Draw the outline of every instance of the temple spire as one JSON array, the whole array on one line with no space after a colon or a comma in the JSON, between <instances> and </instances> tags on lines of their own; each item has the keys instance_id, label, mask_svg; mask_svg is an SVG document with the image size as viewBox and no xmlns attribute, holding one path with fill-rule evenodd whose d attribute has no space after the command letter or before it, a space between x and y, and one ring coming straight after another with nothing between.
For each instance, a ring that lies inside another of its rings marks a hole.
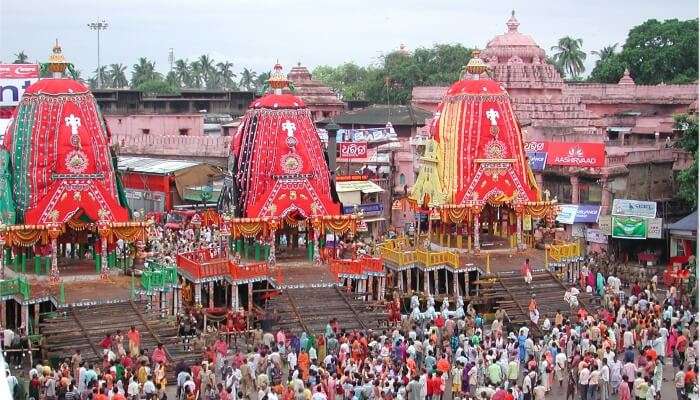
<instances>
[{"instance_id":1,"label":"temple spire","mask_svg":"<svg viewBox=\"0 0 700 400\"><path fill-rule=\"evenodd\" d=\"M472 57L469 61L465 68L466 74L465 79L480 79L481 74L485 72L489 68L480 57L480 51L475 49L472 53Z\"/></svg>"},{"instance_id":2,"label":"temple spire","mask_svg":"<svg viewBox=\"0 0 700 400\"><path fill-rule=\"evenodd\" d=\"M283 89L288 88L289 81L287 77L283 73L283 68L278 60L275 65L268 81L269 85L274 91L274 93L280 95Z\"/></svg>"},{"instance_id":3,"label":"temple spire","mask_svg":"<svg viewBox=\"0 0 700 400\"><path fill-rule=\"evenodd\" d=\"M68 65L62 53L62 49L59 43L57 38L55 44L52 50L52 54L49 56L48 65L48 69L52 74L52 78L62 78L65 71Z\"/></svg>"},{"instance_id":4,"label":"temple spire","mask_svg":"<svg viewBox=\"0 0 700 400\"><path fill-rule=\"evenodd\" d=\"M514 10L511 11L511 16L508 20L506 24L509 32L517 32L517 30L520 24L518 20L516 19Z\"/></svg>"}]
</instances>

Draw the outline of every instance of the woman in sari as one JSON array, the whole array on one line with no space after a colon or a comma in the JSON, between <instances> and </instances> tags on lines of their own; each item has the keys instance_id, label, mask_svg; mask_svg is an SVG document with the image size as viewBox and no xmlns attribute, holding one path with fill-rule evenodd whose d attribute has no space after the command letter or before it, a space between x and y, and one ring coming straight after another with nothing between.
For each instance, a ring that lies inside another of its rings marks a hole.
<instances>
[{"instance_id":1,"label":"woman in sari","mask_svg":"<svg viewBox=\"0 0 700 400\"><path fill-rule=\"evenodd\" d=\"M310 363L310 359L308 353L305 351L303 351L299 354L298 361L299 368L302 374L302 380L306 382L307 380L308 382Z\"/></svg>"}]
</instances>

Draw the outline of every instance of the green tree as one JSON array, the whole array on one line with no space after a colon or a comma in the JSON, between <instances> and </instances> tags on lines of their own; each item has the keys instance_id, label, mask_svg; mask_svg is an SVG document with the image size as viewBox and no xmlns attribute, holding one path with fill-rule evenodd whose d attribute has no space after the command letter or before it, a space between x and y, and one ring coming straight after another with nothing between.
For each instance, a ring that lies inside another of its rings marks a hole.
<instances>
[{"instance_id":1,"label":"green tree","mask_svg":"<svg viewBox=\"0 0 700 400\"><path fill-rule=\"evenodd\" d=\"M178 87L184 87L189 88L193 87L192 73L189 61L185 59L179 59L175 61L173 70L177 77Z\"/></svg>"},{"instance_id":2,"label":"green tree","mask_svg":"<svg viewBox=\"0 0 700 400\"><path fill-rule=\"evenodd\" d=\"M156 80L162 80L162 75L155 70L155 62L151 61L144 57L141 57L136 64L133 65L131 80L131 87L137 88L143 83L147 81Z\"/></svg>"},{"instance_id":3,"label":"green tree","mask_svg":"<svg viewBox=\"0 0 700 400\"><path fill-rule=\"evenodd\" d=\"M253 71L245 67L241 74L239 82L241 89L245 90L250 91L255 89L255 82L258 75Z\"/></svg>"},{"instance_id":4,"label":"green tree","mask_svg":"<svg viewBox=\"0 0 700 400\"><path fill-rule=\"evenodd\" d=\"M205 87L210 89L215 87L218 78L216 70L214 65L214 61L208 54L203 54L197 59L198 67L197 71L201 77L201 81Z\"/></svg>"},{"instance_id":5,"label":"green tree","mask_svg":"<svg viewBox=\"0 0 700 400\"><path fill-rule=\"evenodd\" d=\"M109 76L111 80L111 86L115 88L123 88L128 86L128 81L126 77L126 71L127 67L125 65L118 63L114 63L110 65Z\"/></svg>"},{"instance_id":6,"label":"green tree","mask_svg":"<svg viewBox=\"0 0 700 400\"><path fill-rule=\"evenodd\" d=\"M620 53L615 53L602 60L598 60L588 79L590 82L607 83L617 83L623 75L626 65Z\"/></svg>"},{"instance_id":7,"label":"green tree","mask_svg":"<svg viewBox=\"0 0 700 400\"><path fill-rule=\"evenodd\" d=\"M110 74L107 70L107 66L101 66L93 71L95 78L95 88L99 88L101 82L101 87L105 87L105 85L109 86L111 83L111 78Z\"/></svg>"},{"instance_id":8,"label":"green tree","mask_svg":"<svg viewBox=\"0 0 700 400\"><path fill-rule=\"evenodd\" d=\"M20 52L14 54L15 58L16 59L12 62L15 64L23 64L27 63L29 58L24 51L18 51Z\"/></svg>"},{"instance_id":9,"label":"green tree","mask_svg":"<svg viewBox=\"0 0 700 400\"><path fill-rule=\"evenodd\" d=\"M225 89L229 90L238 89L235 81L236 75L232 70L234 64L228 61L224 61L216 63L216 71L219 77L220 85Z\"/></svg>"},{"instance_id":10,"label":"green tree","mask_svg":"<svg viewBox=\"0 0 700 400\"><path fill-rule=\"evenodd\" d=\"M261 89L267 85L267 82L270 78L270 72L266 72L259 74L255 80L255 91L261 91Z\"/></svg>"},{"instance_id":11,"label":"green tree","mask_svg":"<svg viewBox=\"0 0 700 400\"><path fill-rule=\"evenodd\" d=\"M205 73L201 64L198 59L197 61L193 61L190 65L191 83L188 87L193 88L202 88L205 81Z\"/></svg>"},{"instance_id":12,"label":"green tree","mask_svg":"<svg viewBox=\"0 0 700 400\"><path fill-rule=\"evenodd\" d=\"M578 78L585 69L584 62L586 58L586 53L580 49L583 43L582 39L575 39L568 36L564 36L566 37L560 38L557 45L552 47L551 50L555 51L553 58L556 64L558 64L566 71L569 78Z\"/></svg>"},{"instance_id":13,"label":"green tree","mask_svg":"<svg viewBox=\"0 0 700 400\"><path fill-rule=\"evenodd\" d=\"M591 54L599 57L599 60L597 62L603 61L612 56L615 54L618 44L619 43L616 43L612 45L604 46L601 50L597 50L591 51Z\"/></svg>"},{"instance_id":14,"label":"green tree","mask_svg":"<svg viewBox=\"0 0 700 400\"><path fill-rule=\"evenodd\" d=\"M162 79L155 79L147 80L143 82L136 87L137 90L141 91L145 94L149 95L170 94L174 95L179 94L179 88L175 87L167 82Z\"/></svg>"},{"instance_id":15,"label":"green tree","mask_svg":"<svg viewBox=\"0 0 700 400\"><path fill-rule=\"evenodd\" d=\"M651 19L631 29L620 53L616 54L597 63L591 74L590 80L598 82L618 82L626 66L630 70L631 75L637 84L654 85L662 82L669 83L690 83L698 80L698 18L689 20L681 21L674 19L663 21Z\"/></svg>"},{"instance_id":16,"label":"green tree","mask_svg":"<svg viewBox=\"0 0 700 400\"><path fill-rule=\"evenodd\" d=\"M336 67L325 65L318 66L311 72L314 79L318 80L328 86L345 100L359 100L365 98L365 85L367 77L367 69L359 66L351 62L340 65Z\"/></svg>"},{"instance_id":17,"label":"green tree","mask_svg":"<svg viewBox=\"0 0 700 400\"><path fill-rule=\"evenodd\" d=\"M675 129L682 131L681 137L676 146L693 154L693 163L691 167L678 173L677 179L678 185L678 197L688 204L694 209L698 204L698 137L699 133L698 126L698 118L697 114L681 114L675 116Z\"/></svg>"},{"instance_id":18,"label":"green tree","mask_svg":"<svg viewBox=\"0 0 700 400\"><path fill-rule=\"evenodd\" d=\"M165 81L165 82L173 88L181 88L181 82L179 78L177 73L174 71L170 71L166 74Z\"/></svg>"}]
</instances>

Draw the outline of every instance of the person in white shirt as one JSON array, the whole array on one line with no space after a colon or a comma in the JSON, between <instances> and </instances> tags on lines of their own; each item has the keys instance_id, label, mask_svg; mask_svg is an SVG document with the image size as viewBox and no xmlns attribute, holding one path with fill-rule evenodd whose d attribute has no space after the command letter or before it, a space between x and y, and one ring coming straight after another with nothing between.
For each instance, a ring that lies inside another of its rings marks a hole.
<instances>
[{"instance_id":1,"label":"person in white shirt","mask_svg":"<svg viewBox=\"0 0 700 400\"><path fill-rule=\"evenodd\" d=\"M588 382L587 394L588 392L587 399L595 400L597 396L601 373L596 364L592 364Z\"/></svg>"},{"instance_id":2,"label":"person in white shirt","mask_svg":"<svg viewBox=\"0 0 700 400\"><path fill-rule=\"evenodd\" d=\"M603 357L602 362L602 366L600 370L600 384L599 382L600 390L600 400L608 400L609 395L610 391L610 369L608 365L608 359Z\"/></svg>"},{"instance_id":3,"label":"person in white shirt","mask_svg":"<svg viewBox=\"0 0 700 400\"><path fill-rule=\"evenodd\" d=\"M588 368L587 364L583 363L581 368L579 370L579 393L583 394L588 392L588 388L590 376L590 371Z\"/></svg>"}]
</instances>

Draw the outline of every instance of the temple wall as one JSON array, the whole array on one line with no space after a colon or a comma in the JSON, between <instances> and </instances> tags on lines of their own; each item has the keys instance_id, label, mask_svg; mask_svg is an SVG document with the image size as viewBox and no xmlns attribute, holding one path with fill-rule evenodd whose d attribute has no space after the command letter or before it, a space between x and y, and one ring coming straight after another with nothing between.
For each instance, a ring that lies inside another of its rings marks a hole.
<instances>
[{"instance_id":1,"label":"temple wall","mask_svg":"<svg viewBox=\"0 0 700 400\"><path fill-rule=\"evenodd\" d=\"M178 114L174 115L166 114L148 114L146 115L136 114L134 115L104 115L112 135L130 135L139 136L143 135L158 136L177 136L181 135L192 136L203 136L203 114Z\"/></svg>"},{"instance_id":2,"label":"temple wall","mask_svg":"<svg viewBox=\"0 0 700 400\"><path fill-rule=\"evenodd\" d=\"M112 134L112 144L117 144L119 149L119 153L127 155L178 156L185 156L203 158L221 158L226 159L229 152L231 137L219 136L165 136L143 135L118 135Z\"/></svg>"},{"instance_id":3,"label":"temple wall","mask_svg":"<svg viewBox=\"0 0 700 400\"><path fill-rule=\"evenodd\" d=\"M696 84L676 85L631 85L609 84L569 84L564 87L563 91L565 95L567 94L580 97L586 103L593 99L603 100L618 103L626 99L631 99L635 104L641 101L656 102L662 103L667 102L671 103L677 102L681 99L688 99L689 103L698 98L698 88Z\"/></svg>"}]
</instances>

